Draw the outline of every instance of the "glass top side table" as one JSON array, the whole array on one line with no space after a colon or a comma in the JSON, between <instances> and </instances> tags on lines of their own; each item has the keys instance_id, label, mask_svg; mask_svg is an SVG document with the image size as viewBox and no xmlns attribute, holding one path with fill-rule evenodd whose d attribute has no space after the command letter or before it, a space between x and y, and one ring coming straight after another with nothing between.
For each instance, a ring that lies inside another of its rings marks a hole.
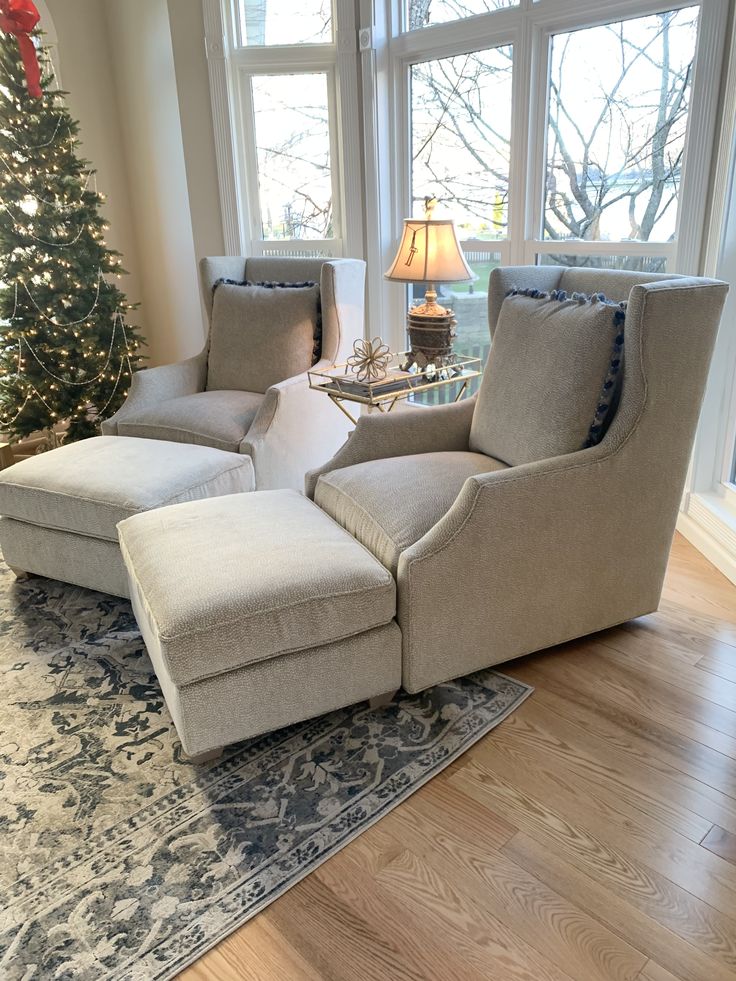
<instances>
[{"instance_id":1,"label":"glass top side table","mask_svg":"<svg viewBox=\"0 0 736 981\"><path fill-rule=\"evenodd\" d=\"M408 370L404 367L410 356L405 351L390 354L385 378L375 381L358 381L356 375L347 364L338 364L323 370L310 370L308 374L310 388L325 393L353 423L357 425L357 420L343 403L350 402L369 406L383 412L390 412L398 402L420 392L452 385L459 386L454 401L459 401L465 393L469 382L482 374L482 362L480 358L453 355L452 359L440 367L429 365L422 369Z\"/></svg>"}]
</instances>

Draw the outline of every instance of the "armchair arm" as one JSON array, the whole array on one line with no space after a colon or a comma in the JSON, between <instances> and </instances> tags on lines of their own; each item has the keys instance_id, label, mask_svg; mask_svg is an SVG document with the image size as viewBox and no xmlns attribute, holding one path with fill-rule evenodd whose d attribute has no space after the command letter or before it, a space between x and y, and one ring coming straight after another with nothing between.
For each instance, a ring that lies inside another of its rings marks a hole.
<instances>
[{"instance_id":1,"label":"armchair arm","mask_svg":"<svg viewBox=\"0 0 736 981\"><path fill-rule=\"evenodd\" d=\"M404 686L413 691L596 631L652 611L657 607L677 510L677 488L661 496L646 494L647 472L627 453L604 448L606 441L598 446L560 457L469 478L449 511L428 533L402 553L398 567L399 603L398 618L404 637Z\"/></svg>"},{"instance_id":2,"label":"armchair arm","mask_svg":"<svg viewBox=\"0 0 736 981\"><path fill-rule=\"evenodd\" d=\"M117 435L117 424L133 413L162 401L203 391L205 387L207 366L207 353L206 348L196 356L181 362L140 370L133 375L128 396L123 404L115 414L101 423L101 430L104 435Z\"/></svg>"},{"instance_id":3,"label":"armchair arm","mask_svg":"<svg viewBox=\"0 0 736 981\"><path fill-rule=\"evenodd\" d=\"M305 473L331 456L347 437L351 423L328 399L309 389L308 373L305 372L270 387L248 433L240 444L240 452L251 456L256 474L257 490L292 487L303 493ZM310 370L321 370L332 366L332 362L323 359Z\"/></svg>"},{"instance_id":4,"label":"armchair arm","mask_svg":"<svg viewBox=\"0 0 736 981\"><path fill-rule=\"evenodd\" d=\"M467 450L475 402L475 396L457 403L433 407L413 406L400 403L390 414L378 413L361 415L354 431L348 440L328 463L306 475L306 495L313 499L319 477L334 470L371 460L429 452Z\"/></svg>"}]
</instances>

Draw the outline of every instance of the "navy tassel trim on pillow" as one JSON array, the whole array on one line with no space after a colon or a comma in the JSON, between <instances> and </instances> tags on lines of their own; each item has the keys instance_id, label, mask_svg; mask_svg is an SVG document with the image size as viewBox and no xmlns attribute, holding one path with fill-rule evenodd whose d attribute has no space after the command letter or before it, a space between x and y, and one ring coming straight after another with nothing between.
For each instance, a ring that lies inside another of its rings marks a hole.
<instances>
[{"instance_id":1,"label":"navy tassel trim on pillow","mask_svg":"<svg viewBox=\"0 0 736 981\"><path fill-rule=\"evenodd\" d=\"M219 285L252 286L257 286L274 289L279 288L306 288L318 285L315 281L293 282L284 282L262 281L258 282L245 280L246 281L237 281L232 279L220 278L213 285L212 290L213 294Z\"/></svg>"},{"instance_id":2,"label":"navy tassel trim on pillow","mask_svg":"<svg viewBox=\"0 0 736 981\"><path fill-rule=\"evenodd\" d=\"M626 307L625 303L620 303L614 314L614 322L619 330L614 340L610 365L602 389L595 415L583 448L587 448L597 445L605 434L605 426L617 389L617 385L623 361L625 314Z\"/></svg>"}]
</instances>

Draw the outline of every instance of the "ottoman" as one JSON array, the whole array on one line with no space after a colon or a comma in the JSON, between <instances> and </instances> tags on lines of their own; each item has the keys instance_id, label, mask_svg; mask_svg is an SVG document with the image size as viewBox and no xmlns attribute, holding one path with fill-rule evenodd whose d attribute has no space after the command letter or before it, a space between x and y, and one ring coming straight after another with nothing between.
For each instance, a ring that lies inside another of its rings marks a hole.
<instances>
[{"instance_id":1,"label":"ottoman","mask_svg":"<svg viewBox=\"0 0 736 981\"><path fill-rule=\"evenodd\" d=\"M202 446L129 437L103 436L72 443L18 463L0 472L0 543L6 563L18 573L32 573L121 596L128 596L127 578L119 549L116 524L131 515L173 503L254 490L253 464L247 456Z\"/></svg>"},{"instance_id":2,"label":"ottoman","mask_svg":"<svg viewBox=\"0 0 736 981\"><path fill-rule=\"evenodd\" d=\"M401 681L401 632L395 621L396 595L394 578L365 548L308 499L292 490L274 490L181 504L128 518L118 526L122 555L128 570L133 608L168 707L187 755L209 759L228 744L366 699L395 692Z\"/></svg>"}]
</instances>

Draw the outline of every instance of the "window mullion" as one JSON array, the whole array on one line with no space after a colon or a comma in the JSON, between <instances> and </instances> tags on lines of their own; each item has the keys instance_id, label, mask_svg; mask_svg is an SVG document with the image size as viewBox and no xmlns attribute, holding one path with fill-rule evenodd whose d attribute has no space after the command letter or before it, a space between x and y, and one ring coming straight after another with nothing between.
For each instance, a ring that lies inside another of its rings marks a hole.
<instances>
[{"instance_id":1,"label":"window mullion","mask_svg":"<svg viewBox=\"0 0 736 981\"><path fill-rule=\"evenodd\" d=\"M260 73L290 73L294 71L318 70L327 66L335 65L337 60L337 49L335 45L295 46L252 48L237 48L232 51L231 62L239 68Z\"/></svg>"},{"instance_id":2,"label":"window mullion","mask_svg":"<svg viewBox=\"0 0 736 981\"><path fill-rule=\"evenodd\" d=\"M240 107L239 117L240 123L241 170L245 183L248 203L247 230L251 252L261 240L263 225L258 184L258 161L256 141L255 118L252 91L252 75L241 69L236 69Z\"/></svg>"}]
</instances>

